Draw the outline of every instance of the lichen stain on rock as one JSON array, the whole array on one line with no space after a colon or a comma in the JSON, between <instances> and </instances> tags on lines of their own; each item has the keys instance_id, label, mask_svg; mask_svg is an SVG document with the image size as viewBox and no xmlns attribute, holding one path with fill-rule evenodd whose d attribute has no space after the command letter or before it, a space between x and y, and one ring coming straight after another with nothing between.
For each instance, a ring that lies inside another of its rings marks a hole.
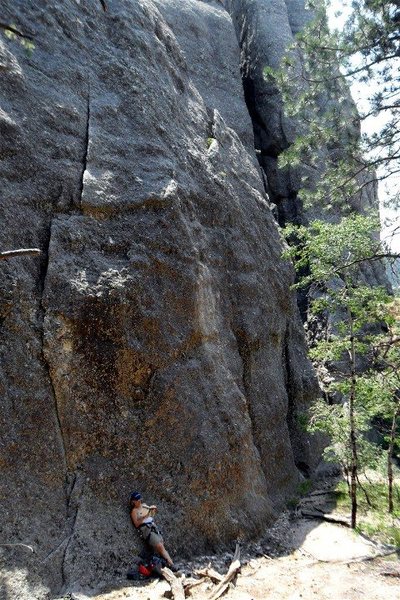
<instances>
[{"instance_id":1,"label":"lichen stain on rock","mask_svg":"<svg viewBox=\"0 0 400 600\"><path fill-rule=\"evenodd\" d=\"M115 311L113 307L107 307L102 302L88 301L81 311L81 318L73 323L73 332L74 354L79 356L81 366L80 377L92 388L94 393L100 390L106 394L110 394L115 388L116 376L115 359L116 350L120 333L115 322Z\"/></svg>"},{"instance_id":2,"label":"lichen stain on rock","mask_svg":"<svg viewBox=\"0 0 400 600\"><path fill-rule=\"evenodd\" d=\"M144 364L139 354L127 348L118 350L115 362L116 376L116 390L118 394L125 399L131 397L141 400L145 400L149 387L151 378L154 373L154 368L150 363Z\"/></svg>"}]
</instances>

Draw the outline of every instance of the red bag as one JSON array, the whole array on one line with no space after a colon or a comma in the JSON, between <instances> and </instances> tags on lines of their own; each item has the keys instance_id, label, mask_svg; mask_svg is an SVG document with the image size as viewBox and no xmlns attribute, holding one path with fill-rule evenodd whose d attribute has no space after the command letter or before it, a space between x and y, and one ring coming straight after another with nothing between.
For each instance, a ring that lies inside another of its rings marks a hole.
<instances>
[{"instance_id":1,"label":"red bag","mask_svg":"<svg viewBox=\"0 0 400 600\"><path fill-rule=\"evenodd\" d=\"M153 569L153 565L151 564L150 564L147 566L140 564L138 570L140 574L147 577L151 576L151 574Z\"/></svg>"}]
</instances>

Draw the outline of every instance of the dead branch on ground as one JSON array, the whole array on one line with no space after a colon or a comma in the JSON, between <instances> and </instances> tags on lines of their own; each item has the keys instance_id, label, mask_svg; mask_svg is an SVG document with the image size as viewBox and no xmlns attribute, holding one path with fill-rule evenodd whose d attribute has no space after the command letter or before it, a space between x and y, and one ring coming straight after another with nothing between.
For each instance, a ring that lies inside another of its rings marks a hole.
<instances>
[{"instance_id":1,"label":"dead branch on ground","mask_svg":"<svg viewBox=\"0 0 400 600\"><path fill-rule=\"evenodd\" d=\"M209 566L203 569L199 569L195 571L195 574L200 576L203 577L207 577L211 579L213 581L217 583L221 582L223 580L224 576L219 573L208 565Z\"/></svg>"},{"instance_id":2,"label":"dead branch on ground","mask_svg":"<svg viewBox=\"0 0 400 600\"><path fill-rule=\"evenodd\" d=\"M323 513L300 510L301 516L306 518L310 518L324 521L349 527L352 525L347 520L332 516L329 516Z\"/></svg>"},{"instance_id":3,"label":"dead branch on ground","mask_svg":"<svg viewBox=\"0 0 400 600\"><path fill-rule=\"evenodd\" d=\"M183 585L185 593L190 591L192 588L196 587L204 582L204 578L199 579L189 578L183 580Z\"/></svg>"},{"instance_id":4,"label":"dead branch on ground","mask_svg":"<svg viewBox=\"0 0 400 600\"><path fill-rule=\"evenodd\" d=\"M240 560L240 548L239 544L236 544L235 554L234 554L232 562L226 574L222 580L210 596L208 600L216 600L223 595L228 588L231 582L234 578L240 569L241 565Z\"/></svg>"},{"instance_id":5,"label":"dead branch on ground","mask_svg":"<svg viewBox=\"0 0 400 600\"><path fill-rule=\"evenodd\" d=\"M165 567L161 569L161 571L164 577L171 587L172 595L175 600L185 600L185 592L183 586L182 580L174 575L174 574L169 568Z\"/></svg>"},{"instance_id":6,"label":"dead branch on ground","mask_svg":"<svg viewBox=\"0 0 400 600\"><path fill-rule=\"evenodd\" d=\"M349 564L356 563L372 561L378 558L386 557L395 554L399 552L400 548L395 548L397 549L392 549L384 552L376 553L372 555L362 556L354 558L346 559L333 560L327 559L320 559L314 555L307 551L307 555L314 560L321 563ZM304 552L301 553L305 554Z\"/></svg>"}]
</instances>

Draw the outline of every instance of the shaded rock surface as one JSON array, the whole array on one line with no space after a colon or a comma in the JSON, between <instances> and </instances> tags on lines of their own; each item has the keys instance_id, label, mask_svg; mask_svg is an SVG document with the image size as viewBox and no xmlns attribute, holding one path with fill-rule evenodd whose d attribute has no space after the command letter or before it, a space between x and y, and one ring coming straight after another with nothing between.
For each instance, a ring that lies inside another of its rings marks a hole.
<instances>
[{"instance_id":1,"label":"shaded rock surface","mask_svg":"<svg viewBox=\"0 0 400 600\"><path fill-rule=\"evenodd\" d=\"M129 0L96 1L4 1L2 19L33 39L34 49L25 48L22 37L0 34L0 147L2 250L35 245L44 251L40 259L24 257L1 262L1 380L0 455L1 543L30 544L34 552L23 546L0 546L1 598L40 598L110 578L115 570L125 570L139 543L128 519L127 498L132 487L140 489L148 501L160 505L159 520L172 553L182 555L223 548L237 537L255 538L273 519L314 459L296 418L316 392L314 376L306 359L302 329L291 288L292 269L281 260L282 245L252 148L252 125L242 92L239 48L231 17L221 2Z\"/></svg>"},{"instance_id":2,"label":"shaded rock surface","mask_svg":"<svg viewBox=\"0 0 400 600\"><path fill-rule=\"evenodd\" d=\"M327 160L337 159L343 152L343 148L330 149L323 147L319 148L320 166L291 166L284 169L278 168L278 156L291 145L295 137L302 134L304 125L286 115L279 90L274 82L264 74L265 67L280 69L282 58L293 43L294 37L313 17L313 12L307 8L305 0L272 0L268 3L261 0L220 0L231 15L240 48L240 63L246 104L252 119L256 152L263 175L265 189L276 208L277 218L282 227L288 223L305 224L316 218L336 222L342 218L343 209L333 206L328 213L323 206L317 206L304 208L301 196L302 178L306 177L311 188L321 175L321 169ZM358 192L346 200L356 213L372 209L378 213L379 207L376 182L368 173L361 171L357 177ZM357 139L360 135L360 121L351 93L340 90L343 111L347 112L346 129L343 133L343 147L348 139ZM373 286L390 287L384 264L378 261L360 264L359 280ZM307 85L301 74L303 60L297 50L291 50L291 59L298 74L298 86ZM308 313L308 298L306 293L301 291L298 295L298 302L303 321L314 320ZM324 111L336 102L334 95L327 97L321 96L320 101ZM326 327L326 336L331 326L327 322Z\"/></svg>"}]
</instances>

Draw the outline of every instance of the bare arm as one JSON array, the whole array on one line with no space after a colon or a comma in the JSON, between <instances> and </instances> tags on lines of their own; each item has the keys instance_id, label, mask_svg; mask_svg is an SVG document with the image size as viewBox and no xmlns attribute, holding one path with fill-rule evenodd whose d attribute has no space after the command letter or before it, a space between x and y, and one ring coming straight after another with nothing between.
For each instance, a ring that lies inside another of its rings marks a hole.
<instances>
[{"instance_id":1,"label":"bare arm","mask_svg":"<svg viewBox=\"0 0 400 600\"><path fill-rule=\"evenodd\" d=\"M157 506L155 505L148 506L147 504L142 504L142 508L144 508L148 511L146 516L153 516L157 511Z\"/></svg>"},{"instance_id":2,"label":"bare arm","mask_svg":"<svg viewBox=\"0 0 400 600\"><path fill-rule=\"evenodd\" d=\"M145 519L149 516L150 510L151 509L155 509L156 511L156 506L149 507L145 506L148 510L146 511L144 515L140 516L138 514L138 509L133 508L130 515L133 523L136 528L140 527L143 523Z\"/></svg>"},{"instance_id":3,"label":"bare arm","mask_svg":"<svg viewBox=\"0 0 400 600\"><path fill-rule=\"evenodd\" d=\"M143 522L147 515L140 517L138 517L138 513L137 509L132 509L131 514L130 512L131 519L135 527L138 528Z\"/></svg>"}]
</instances>

